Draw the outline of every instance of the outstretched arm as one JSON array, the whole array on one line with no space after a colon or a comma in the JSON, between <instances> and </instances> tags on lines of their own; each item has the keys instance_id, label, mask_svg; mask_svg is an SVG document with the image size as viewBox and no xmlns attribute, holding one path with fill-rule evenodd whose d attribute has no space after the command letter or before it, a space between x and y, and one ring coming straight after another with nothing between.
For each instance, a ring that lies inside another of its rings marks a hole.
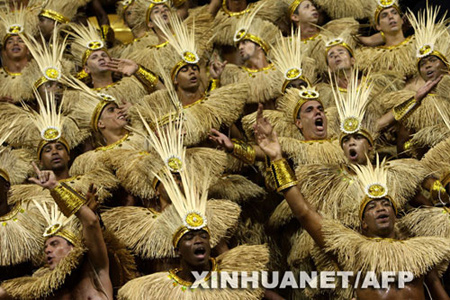
<instances>
[{"instance_id":1,"label":"outstretched arm","mask_svg":"<svg viewBox=\"0 0 450 300\"><path fill-rule=\"evenodd\" d=\"M296 184L292 184L291 186L282 190L285 198L294 214L314 240L320 247L324 247L325 244L322 232L322 217L304 198ZM261 149L271 160L271 169L275 170L274 174L276 178L281 178L287 174L282 174L278 167L283 160L281 147L278 141L277 134L273 130L268 128L269 123L266 119L262 117L262 104L259 105L257 121L255 125L255 133L258 144ZM284 167L291 169L286 163Z\"/></svg>"},{"instance_id":2,"label":"outstretched arm","mask_svg":"<svg viewBox=\"0 0 450 300\"><path fill-rule=\"evenodd\" d=\"M450 298L444 288L436 270L434 269L428 273L425 278L425 282L431 294L432 298L432 299L443 300L449 300Z\"/></svg>"}]
</instances>

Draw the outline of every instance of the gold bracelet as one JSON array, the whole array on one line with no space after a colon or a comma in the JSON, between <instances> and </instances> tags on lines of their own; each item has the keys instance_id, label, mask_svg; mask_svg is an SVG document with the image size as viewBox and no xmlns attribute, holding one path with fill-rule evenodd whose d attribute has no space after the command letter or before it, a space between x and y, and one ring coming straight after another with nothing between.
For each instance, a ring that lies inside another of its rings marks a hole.
<instances>
[{"instance_id":1,"label":"gold bracelet","mask_svg":"<svg viewBox=\"0 0 450 300\"><path fill-rule=\"evenodd\" d=\"M218 88L220 84L220 80L218 79L211 79L210 82L208 90L209 92L214 90Z\"/></svg>"},{"instance_id":2,"label":"gold bracelet","mask_svg":"<svg viewBox=\"0 0 450 300\"><path fill-rule=\"evenodd\" d=\"M69 217L74 214L86 203L86 199L74 190L64 182L60 182L54 189L50 190L50 192L62 213L67 217Z\"/></svg>"},{"instance_id":3,"label":"gold bracelet","mask_svg":"<svg viewBox=\"0 0 450 300\"><path fill-rule=\"evenodd\" d=\"M110 25L104 24L106 25L101 25L101 34L102 38L104 41L108 41L109 43L108 36L110 33L111 29Z\"/></svg>"},{"instance_id":4,"label":"gold bracelet","mask_svg":"<svg viewBox=\"0 0 450 300\"><path fill-rule=\"evenodd\" d=\"M232 154L235 157L241 160L245 163L250 164L254 164L255 162L256 157L256 153L252 145L248 144L243 141L235 139L232 139L233 144L234 146Z\"/></svg>"},{"instance_id":5,"label":"gold bracelet","mask_svg":"<svg viewBox=\"0 0 450 300\"><path fill-rule=\"evenodd\" d=\"M439 199L439 195L443 193L446 193L446 191L442 184L440 180L435 180L430 190L430 196L432 200L437 200Z\"/></svg>"},{"instance_id":6,"label":"gold bracelet","mask_svg":"<svg viewBox=\"0 0 450 300\"><path fill-rule=\"evenodd\" d=\"M155 87L159 80L158 76L157 76L152 72L148 70L141 66L140 65L138 69L135 74L135 75L145 83L146 83L147 87L151 88L155 88Z\"/></svg>"},{"instance_id":7,"label":"gold bracelet","mask_svg":"<svg viewBox=\"0 0 450 300\"><path fill-rule=\"evenodd\" d=\"M279 159L281 160L273 161L271 164L271 169L275 182L277 189L278 193L284 190L297 184L296 176L286 160L284 159Z\"/></svg>"},{"instance_id":8,"label":"gold bracelet","mask_svg":"<svg viewBox=\"0 0 450 300\"><path fill-rule=\"evenodd\" d=\"M418 107L416 99L413 97L396 106L392 109L394 116L394 117L396 121L400 121L407 117L409 115Z\"/></svg>"}]
</instances>

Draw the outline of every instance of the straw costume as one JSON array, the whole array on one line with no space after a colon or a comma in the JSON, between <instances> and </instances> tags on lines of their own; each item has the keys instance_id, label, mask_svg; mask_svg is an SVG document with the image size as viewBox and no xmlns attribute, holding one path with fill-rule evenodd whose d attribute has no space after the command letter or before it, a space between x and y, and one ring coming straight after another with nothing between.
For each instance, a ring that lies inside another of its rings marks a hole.
<instances>
[{"instance_id":1,"label":"straw costume","mask_svg":"<svg viewBox=\"0 0 450 300\"><path fill-rule=\"evenodd\" d=\"M413 133L418 133L414 138L412 147L422 146L427 147L433 146L445 137L441 134L445 126L433 102L435 102L442 106L447 106L449 99L449 92L448 85L450 77L446 74L434 90L430 93L419 103L414 98L415 92L404 90L388 94L384 98L380 100L387 109L393 109L395 119ZM425 11L420 12L418 18L411 14L409 15L409 19L416 32L416 59L413 64L418 71L421 59L431 56L435 56L445 63L446 68L450 68L447 57L450 55L450 48L447 42L449 37L445 23L445 16L438 21L439 8L428 7ZM419 133L422 129L424 133Z\"/></svg>"},{"instance_id":2,"label":"straw costume","mask_svg":"<svg viewBox=\"0 0 450 300\"><path fill-rule=\"evenodd\" d=\"M91 1L89 0L63 1L52 0L46 0L43 4L41 12L39 14L40 17L44 17L53 20L58 23L63 24L68 24L76 15L79 8L84 6Z\"/></svg>"},{"instance_id":3,"label":"straw costume","mask_svg":"<svg viewBox=\"0 0 450 300\"><path fill-rule=\"evenodd\" d=\"M402 77L410 78L416 75L417 73L416 65L414 57L415 45L417 36L410 36L397 45L391 46L383 46L385 45L374 47L362 46L355 51L355 55L360 65L360 67L363 71L370 69L375 72L394 71ZM384 9L395 8L400 15L401 13L397 0L391 0L387 1L383 0L376 0L377 4L372 21L373 26L378 23L380 14Z\"/></svg>"},{"instance_id":4,"label":"straw costume","mask_svg":"<svg viewBox=\"0 0 450 300\"><path fill-rule=\"evenodd\" d=\"M210 182L207 176L203 181L199 181L196 177L197 172L193 172L192 166L185 164L185 150L183 150L180 158L176 158L179 171L184 191L177 185L169 168L164 168L164 174L155 174L164 186L172 202L172 207L157 217L165 220L161 221L161 232L165 233L167 239L172 241L172 247L177 248L184 235L194 230L203 230L211 236L211 244L213 246L215 233L213 231L214 219L219 212L215 210L208 210L207 191ZM222 299L237 298L258 299L262 297L262 290L258 289L254 290L249 289L212 291L199 288L194 291L187 291L192 284L181 279L178 275L179 269L173 269L168 272L162 272L138 278L127 283L119 292L119 299L140 299L146 295L151 295L156 298L167 297L179 299L202 299L210 297ZM211 271L252 270L263 270L268 260L268 252L264 246L242 246L229 251L216 258L210 258ZM166 160L168 153L158 150L161 159ZM208 173L212 170L208 165L201 168L203 172ZM208 281L210 276L203 280Z\"/></svg>"},{"instance_id":5,"label":"straw costume","mask_svg":"<svg viewBox=\"0 0 450 300\"><path fill-rule=\"evenodd\" d=\"M33 36L36 32L37 24L36 19L31 11L23 7L12 12L7 4L0 13L0 36L3 49L5 48L5 44L9 37L16 36L20 34L28 36ZM2 88L0 92L0 97L8 97L12 98L13 103L19 103L21 100L26 101L33 101L33 94L31 86L29 84L32 80L33 67L31 67L33 62L29 61L27 65L22 69L20 73L10 73L4 65L0 70L0 84Z\"/></svg>"},{"instance_id":6,"label":"straw costume","mask_svg":"<svg viewBox=\"0 0 450 300\"><path fill-rule=\"evenodd\" d=\"M268 66L261 69L251 69L244 66L239 66L231 64L226 65L220 79L223 86L233 83L247 83L250 88L250 92L247 104L264 103L273 101L281 95L280 87L284 83L275 66L268 58ZM269 57L269 53L279 34L278 28L270 22L259 19L255 17L257 12L262 9L267 9L262 6L257 10L253 10L252 13L240 18L236 25L234 40L235 44L247 40L252 42L261 47L267 57Z\"/></svg>"}]
</instances>

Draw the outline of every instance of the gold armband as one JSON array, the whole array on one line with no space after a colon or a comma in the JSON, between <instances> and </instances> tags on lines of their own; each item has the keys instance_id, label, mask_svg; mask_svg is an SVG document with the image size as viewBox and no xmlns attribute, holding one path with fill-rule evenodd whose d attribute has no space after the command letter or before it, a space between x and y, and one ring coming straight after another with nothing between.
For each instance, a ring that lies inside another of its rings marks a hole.
<instances>
[{"instance_id":1,"label":"gold armband","mask_svg":"<svg viewBox=\"0 0 450 300\"><path fill-rule=\"evenodd\" d=\"M248 164L254 164L255 162L256 154L254 149L251 145L244 142L240 140L234 139L232 139L234 146L233 150L232 155L237 158Z\"/></svg>"},{"instance_id":2,"label":"gold armband","mask_svg":"<svg viewBox=\"0 0 450 300\"><path fill-rule=\"evenodd\" d=\"M135 76L138 77L145 86L149 88L154 89L159 80L158 76L157 76L152 72L148 70L141 66L140 65L137 71L136 70Z\"/></svg>"},{"instance_id":3,"label":"gold armband","mask_svg":"<svg viewBox=\"0 0 450 300\"><path fill-rule=\"evenodd\" d=\"M218 88L220 84L220 80L218 79L211 79L208 87L208 92L212 91Z\"/></svg>"},{"instance_id":4,"label":"gold armband","mask_svg":"<svg viewBox=\"0 0 450 300\"><path fill-rule=\"evenodd\" d=\"M273 161L271 164L271 169L273 176L277 189L278 193L284 190L297 184L297 181L295 175L293 171L286 160L284 159L279 159L281 160Z\"/></svg>"},{"instance_id":5,"label":"gold armband","mask_svg":"<svg viewBox=\"0 0 450 300\"><path fill-rule=\"evenodd\" d=\"M101 34L102 40L106 41L107 42L113 43L114 41L114 34L113 30L112 30L110 25L106 24L105 25L101 25Z\"/></svg>"},{"instance_id":6,"label":"gold armband","mask_svg":"<svg viewBox=\"0 0 450 300\"><path fill-rule=\"evenodd\" d=\"M62 213L67 217L69 217L74 214L86 203L86 199L74 190L64 182L60 182L55 188L50 191L52 196L57 204Z\"/></svg>"},{"instance_id":7,"label":"gold armband","mask_svg":"<svg viewBox=\"0 0 450 300\"><path fill-rule=\"evenodd\" d=\"M407 117L409 115L418 107L418 103L414 97L413 97L398 105L393 108L393 112L395 120L400 121Z\"/></svg>"},{"instance_id":8,"label":"gold armband","mask_svg":"<svg viewBox=\"0 0 450 300\"><path fill-rule=\"evenodd\" d=\"M430 196L432 200L439 200L440 193L441 194L446 193L446 191L444 187L441 182L442 181L436 180L430 189Z\"/></svg>"}]
</instances>

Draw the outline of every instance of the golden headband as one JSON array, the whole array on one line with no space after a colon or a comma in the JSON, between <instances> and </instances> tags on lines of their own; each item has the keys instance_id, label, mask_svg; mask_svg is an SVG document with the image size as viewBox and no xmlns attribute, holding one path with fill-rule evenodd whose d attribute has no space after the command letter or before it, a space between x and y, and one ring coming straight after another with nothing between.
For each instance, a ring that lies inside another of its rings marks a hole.
<instances>
[{"instance_id":1,"label":"golden headband","mask_svg":"<svg viewBox=\"0 0 450 300\"><path fill-rule=\"evenodd\" d=\"M359 134L365 137L368 141L371 146L375 145L372 137L370 133L366 130L362 128L361 128L356 131L352 133L341 132L339 140L342 148L342 145L344 137L345 137L352 134Z\"/></svg>"},{"instance_id":2,"label":"golden headband","mask_svg":"<svg viewBox=\"0 0 450 300\"><path fill-rule=\"evenodd\" d=\"M379 199L388 199L390 202L394 210L395 215L399 214L398 213L398 210L396 204L392 201L391 197L387 195L387 187L382 186L384 185L378 184L371 184L370 188L373 193L381 194L381 193L385 194L384 196L375 198L376 197L371 197L366 195L360 205L359 217L362 222L363 218L364 211L367 205L372 201Z\"/></svg>"},{"instance_id":3,"label":"golden headband","mask_svg":"<svg viewBox=\"0 0 450 300\"><path fill-rule=\"evenodd\" d=\"M379 24L379 16L381 12L385 9L393 7L394 8L398 11L399 14L401 14L401 11L399 6L398 5L396 0L379 0L379 3L375 12L374 19L375 23L378 24Z\"/></svg>"},{"instance_id":4,"label":"golden headband","mask_svg":"<svg viewBox=\"0 0 450 300\"><path fill-rule=\"evenodd\" d=\"M99 40L92 40L94 41L90 41L86 46L87 49L86 50L83 55L82 60L82 66L86 65L86 63L88 59L93 52L102 50L102 51L106 52L108 56L110 56L107 50L103 41Z\"/></svg>"},{"instance_id":5,"label":"golden headband","mask_svg":"<svg viewBox=\"0 0 450 300\"><path fill-rule=\"evenodd\" d=\"M353 56L354 58L354 53L352 47L346 43L345 42L342 38L336 38L336 39L329 41L326 45L326 59L327 57L329 52L333 47L337 46L341 46L348 50L348 51L352 58ZM328 63L328 60L327 61Z\"/></svg>"},{"instance_id":6,"label":"golden headband","mask_svg":"<svg viewBox=\"0 0 450 300\"><path fill-rule=\"evenodd\" d=\"M10 182L10 178L9 175L5 170L1 169L0 170L0 177L4 178L7 182Z\"/></svg>"},{"instance_id":7,"label":"golden headband","mask_svg":"<svg viewBox=\"0 0 450 300\"><path fill-rule=\"evenodd\" d=\"M199 58L197 54L193 52L187 51L183 52L183 56L182 60L177 63L171 71L171 78L173 82L181 68L188 65L197 65L198 67Z\"/></svg>"},{"instance_id":8,"label":"golden headband","mask_svg":"<svg viewBox=\"0 0 450 300\"><path fill-rule=\"evenodd\" d=\"M307 83L308 87L311 85L310 81L304 76L302 74L303 72L301 68L294 67L287 70L286 71L284 75L285 80L282 86L282 93L285 93L288 84L295 80L299 79L304 81Z\"/></svg>"},{"instance_id":9,"label":"golden headband","mask_svg":"<svg viewBox=\"0 0 450 300\"><path fill-rule=\"evenodd\" d=\"M69 230L63 227L64 226L60 223L56 223L46 228L43 235L44 237L48 238L56 236L63 238L68 241L73 245L76 246L80 246L81 244L81 240L76 234Z\"/></svg>"},{"instance_id":10,"label":"golden headband","mask_svg":"<svg viewBox=\"0 0 450 300\"><path fill-rule=\"evenodd\" d=\"M7 33L4 38L3 41L3 45L5 45L8 38L9 38L12 36L18 35L21 33L23 33L24 29L22 24L11 24L7 30Z\"/></svg>"},{"instance_id":11,"label":"golden headband","mask_svg":"<svg viewBox=\"0 0 450 300\"><path fill-rule=\"evenodd\" d=\"M270 49L269 45L264 41L260 38L252 34L248 33L246 29L242 28L236 32L234 39L234 42L237 43L244 40L249 40L257 44L262 48L266 55L267 55Z\"/></svg>"},{"instance_id":12,"label":"golden headband","mask_svg":"<svg viewBox=\"0 0 450 300\"><path fill-rule=\"evenodd\" d=\"M202 213L195 211L190 211L183 219L183 225L179 227L175 233L173 235L173 244L174 248L177 248L179 242L184 235L189 232L195 230L204 230L210 234L209 230L207 226L207 222L206 215L205 217Z\"/></svg>"},{"instance_id":13,"label":"golden headband","mask_svg":"<svg viewBox=\"0 0 450 300\"><path fill-rule=\"evenodd\" d=\"M151 0L151 4L150 2L148 9L147 7L146 17L146 21L148 22L150 21L150 17L152 9L157 5L163 4L170 9L171 8L168 2L168 0Z\"/></svg>"},{"instance_id":14,"label":"golden headband","mask_svg":"<svg viewBox=\"0 0 450 300\"><path fill-rule=\"evenodd\" d=\"M44 147L49 144L51 143L55 143L59 142L60 143L64 146L69 154L70 154L70 148L68 142L61 136L58 138L53 140L49 140L41 139L40 143L39 143L37 151L37 155L38 159L40 159Z\"/></svg>"},{"instance_id":15,"label":"golden headband","mask_svg":"<svg viewBox=\"0 0 450 300\"><path fill-rule=\"evenodd\" d=\"M103 111L106 106L111 103L115 103L116 99L110 95L104 94L100 93L102 94L97 94L103 99L99 101L99 102L94 109L91 119L91 128L96 132L98 132L98 122Z\"/></svg>"},{"instance_id":16,"label":"golden headband","mask_svg":"<svg viewBox=\"0 0 450 300\"><path fill-rule=\"evenodd\" d=\"M126 1L122 1L123 14L124 13L125 13L129 6L134 3L135 0L124 0Z\"/></svg>"},{"instance_id":17,"label":"golden headband","mask_svg":"<svg viewBox=\"0 0 450 300\"><path fill-rule=\"evenodd\" d=\"M60 23L65 24L69 23L70 21L70 19L58 13L58 12L46 9L43 9L39 15L53 20Z\"/></svg>"},{"instance_id":18,"label":"golden headband","mask_svg":"<svg viewBox=\"0 0 450 300\"><path fill-rule=\"evenodd\" d=\"M434 49L434 45L430 44L426 44L421 47L421 48L417 50L417 55L416 53L417 59L417 66L419 73L420 71L420 62L423 58L431 56L435 56L439 58L447 67L450 71L450 64L447 58L440 52Z\"/></svg>"},{"instance_id":19,"label":"golden headband","mask_svg":"<svg viewBox=\"0 0 450 300\"><path fill-rule=\"evenodd\" d=\"M289 17L293 17L292 16L295 12L298 6L304 1L306 0L296 0L292 2L289 7Z\"/></svg>"},{"instance_id":20,"label":"golden headband","mask_svg":"<svg viewBox=\"0 0 450 300\"><path fill-rule=\"evenodd\" d=\"M294 123L297 119L297 117L300 110L303 105L304 104L309 101L317 101L321 103L321 101L319 98L319 94L318 92L313 90L304 89L299 92L300 99L297 103L293 113L293 115Z\"/></svg>"}]
</instances>

